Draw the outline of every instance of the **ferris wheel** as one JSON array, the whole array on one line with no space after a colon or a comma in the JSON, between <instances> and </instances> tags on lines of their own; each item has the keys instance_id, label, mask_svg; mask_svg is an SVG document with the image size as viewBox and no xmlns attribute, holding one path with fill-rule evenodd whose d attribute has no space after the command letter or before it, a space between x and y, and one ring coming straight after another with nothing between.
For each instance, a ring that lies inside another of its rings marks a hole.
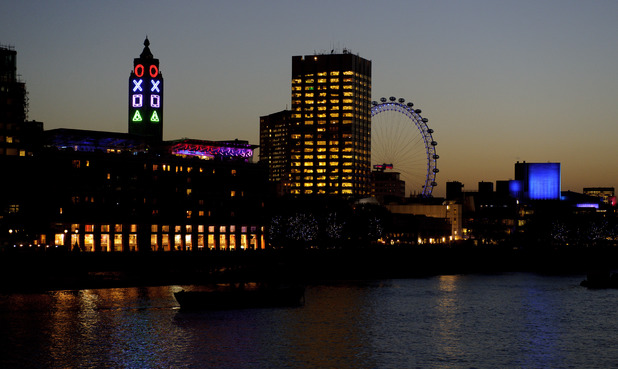
<instances>
[{"instance_id":1,"label":"ferris wheel","mask_svg":"<svg viewBox=\"0 0 618 369\"><path fill-rule=\"evenodd\" d=\"M383 171L387 169L400 173L400 179L405 181L406 194L428 197L432 194L433 188L437 186L436 176L439 171L437 167L437 161L439 157L436 152L437 143L432 137L434 131L427 126L428 119L421 117L421 109L414 109L412 102L405 103L405 99L393 97L388 98L382 97L379 102L373 100L371 112L372 117L371 126L371 160L372 168Z\"/></svg>"}]
</instances>

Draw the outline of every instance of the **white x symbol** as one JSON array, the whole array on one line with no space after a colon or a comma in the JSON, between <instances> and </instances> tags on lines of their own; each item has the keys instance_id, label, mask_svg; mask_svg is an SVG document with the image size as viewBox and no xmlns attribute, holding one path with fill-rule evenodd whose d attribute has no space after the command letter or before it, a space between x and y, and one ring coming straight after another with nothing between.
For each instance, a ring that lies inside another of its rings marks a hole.
<instances>
[{"instance_id":1,"label":"white x symbol","mask_svg":"<svg viewBox=\"0 0 618 369\"><path fill-rule=\"evenodd\" d=\"M160 82L159 80L151 80L152 85L151 92L160 92L158 86Z\"/></svg>"},{"instance_id":2,"label":"white x symbol","mask_svg":"<svg viewBox=\"0 0 618 369\"><path fill-rule=\"evenodd\" d=\"M134 85L133 92L137 92L139 89L139 91L143 91L141 85L143 81L142 79L138 80L133 80Z\"/></svg>"}]
</instances>

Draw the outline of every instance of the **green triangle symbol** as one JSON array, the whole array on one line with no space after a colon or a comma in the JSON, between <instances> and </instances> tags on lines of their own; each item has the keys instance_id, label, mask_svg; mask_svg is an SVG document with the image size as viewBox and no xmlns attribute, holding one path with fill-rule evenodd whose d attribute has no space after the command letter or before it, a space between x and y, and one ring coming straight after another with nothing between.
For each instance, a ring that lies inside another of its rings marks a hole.
<instances>
[{"instance_id":1,"label":"green triangle symbol","mask_svg":"<svg viewBox=\"0 0 618 369\"><path fill-rule=\"evenodd\" d=\"M139 112L139 110L136 110L134 115L132 119L133 122L138 122L143 120Z\"/></svg>"},{"instance_id":2,"label":"green triangle symbol","mask_svg":"<svg viewBox=\"0 0 618 369\"><path fill-rule=\"evenodd\" d=\"M153 113L150 119L151 122L158 122L160 121L158 115L156 111L153 111Z\"/></svg>"}]
</instances>

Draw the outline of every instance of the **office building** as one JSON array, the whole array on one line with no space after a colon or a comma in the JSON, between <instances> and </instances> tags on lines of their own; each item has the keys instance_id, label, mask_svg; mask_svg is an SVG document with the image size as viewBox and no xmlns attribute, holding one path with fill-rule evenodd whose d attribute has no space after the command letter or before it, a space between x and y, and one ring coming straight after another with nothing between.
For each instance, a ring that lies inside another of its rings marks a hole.
<instances>
[{"instance_id":1,"label":"office building","mask_svg":"<svg viewBox=\"0 0 618 369\"><path fill-rule=\"evenodd\" d=\"M268 178L270 182L276 183L280 186L279 193L284 194L289 185L290 165L290 135L291 113L288 109L283 111L260 117L260 162L267 166L268 170Z\"/></svg>"},{"instance_id":2,"label":"office building","mask_svg":"<svg viewBox=\"0 0 618 369\"><path fill-rule=\"evenodd\" d=\"M292 57L292 103L291 122L289 130L289 193L296 195L331 195L349 197L364 197L370 195L371 161L371 62L345 50L340 54L320 54Z\"/></svg>"}]
</instances>

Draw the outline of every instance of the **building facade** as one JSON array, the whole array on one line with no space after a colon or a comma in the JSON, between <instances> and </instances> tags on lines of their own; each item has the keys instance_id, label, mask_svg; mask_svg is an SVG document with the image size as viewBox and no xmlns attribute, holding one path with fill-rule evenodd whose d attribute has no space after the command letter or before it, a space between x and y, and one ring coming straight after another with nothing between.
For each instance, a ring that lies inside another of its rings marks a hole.
<instances>
[{"instance_id":1,"label":"building facade","mask_svg":"<svg viewBox=\"0 0 618 369\"><path fill-rule=\"evenodd\" d=\"M25 83L21 81L17 73L17 52L12 47L6 46L0 46L0 156L31 156L35 154L35 150L39 143L43 129L42 123L33 121L27 121L28 107L28 96Z\"/></svg>"},{"instance_id":2,"label":"building facade","mask_svg":"<svg viewBox=\"0 0 618 369\"><path fill-rule=\"evenodd\" d=\"M269 181L280 185L280 193L285 193L289 187L290 167L290 137L291 113L288 109L283 111L260 117L260 162L264 163L268 169L268 177Z\"/></svg>"},{"instance_id":3,"label":"building facade","mask_svg":"<svg viewBox=\"0 0 618 369\"><path fill-rule=\"evenodd\" d=\"M370 195L371 162L371 62L344 50L343 54L321 54L292 57L292 105L289 150L290 165L289 174L289 193L296 195L332 195L348 197L364 197Z\"/></svg>"}]
</instances>

